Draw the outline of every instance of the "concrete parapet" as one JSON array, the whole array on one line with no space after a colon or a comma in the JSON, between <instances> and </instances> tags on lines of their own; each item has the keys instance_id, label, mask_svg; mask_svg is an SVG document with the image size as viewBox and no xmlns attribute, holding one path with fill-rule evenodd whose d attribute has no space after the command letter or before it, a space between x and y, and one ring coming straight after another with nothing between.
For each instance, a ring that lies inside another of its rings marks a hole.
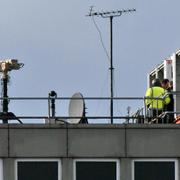
<instances>
[{"instance_id":1,"label":"concrete parapet","mask_svg":"<svg viewBox=\"0 0 180 180\"><path fill-rule=\"evenodd\" d=\"M180 125L175 125L165 124L161 125L157 124L149 125L145 124L123 125L85 125L81 124L75 125L42 125L4 125L0 126L0 157L19 158L23 157L26 158L36 157L49 158L53 157L62 158L136 158L140 157L145 158L152 157L157 158L168 157L175 158L180 157L180 143L179 139L180 135Z\"/></svg>"}]
</instances>

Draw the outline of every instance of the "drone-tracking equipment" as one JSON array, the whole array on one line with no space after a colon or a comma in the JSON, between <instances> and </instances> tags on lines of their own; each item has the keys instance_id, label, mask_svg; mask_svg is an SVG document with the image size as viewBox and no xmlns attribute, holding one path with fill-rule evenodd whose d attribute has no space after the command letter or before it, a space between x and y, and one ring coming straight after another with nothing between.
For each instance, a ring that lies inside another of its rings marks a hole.
<instances>
[{"instance_id":1,"label":"drone-tracking equipment","mask_svg":"<svg viewBox=\"0 0 180 180\"><path fill-rule=\"evenodd\" d=\"M57 118L55 115L55 98L58 96L56 95L58 94L54 94L54 91L52 91L51 92L51 96L53 92L53 96L54 95L56 96L50 97L54 99L54 103L51 102L51 106L49 101L49 108L48 106L49 112L49 118L45 119L45 123L56 124L62 124L67 123L71 124L84 123L88 123L88 121L85 115L86 114L85 109L86 109L85 104L85 102L82 94L78 92L78 93L73 94L73 95L70 100L69 104L68 115L69 113L68 118L63 118L65 119ZM54 109L53 111L52 105L53 105ZM51 113L53 112L54 110L54 113ZM51 110L52 112L50 112Z\"/></svg>"},{"instance_id":2,"label":"drone-tracking equipment","mask_svg":"<svg viewBox=\"0 0 180 180\"><path fill-rule=\"evenodd\" d=\"M8 89L7 87L9 79L8 72L12 70L18 70L24 66L24 64L22 63L18 63L18 60L16 59L5 59L0 61L0 70L1 76L2 92L2 98L3 98L1 103L2 105L2 112L0 112L0 119L4 120L3 121L3 123L8 123L8 120L11 119L15 119L22 123L12 112L8 112L8 106L9 102L8 97L8 92L7 94Z\"/></svg>"},{"instance_id":3,"label":"drone-tracking equipment","mask_svg":"<svg viewBox=\"0 0 180 180\"><path fill-rule=\"evenodd\" d=\"M48 102L49 116L50 117L54 118L55 116L55 99L57 98L57 94L53 89L49 94Z\"/></svg>"},{"instance_id":4,"label":"drone-tracking equipment","mask_svg":"<svg viewBox=\"0 0 180 180\"><path fill-rule=\"evenodd\" d=\"M0 72L4 73L12 70L18 70L25 65L22 63L18 63L18 60L16 59L4 59L6 60L1 60L0 63Z\"/></svg>"},{"instance_id":5,"label":"drone-tracking equipment","mask_svg":"<svg viewBox=\"0 0 180 180\"><path fill-rule=\"evenodd\" d=\"M78 92L79 93L75 93L71 98L69 105L69 116L70 118L68 119L68 123L74 124L81 123L87 123L87 120L85 116L85 104L84 99L82 94Z\"/></svg>"}]
</instances>

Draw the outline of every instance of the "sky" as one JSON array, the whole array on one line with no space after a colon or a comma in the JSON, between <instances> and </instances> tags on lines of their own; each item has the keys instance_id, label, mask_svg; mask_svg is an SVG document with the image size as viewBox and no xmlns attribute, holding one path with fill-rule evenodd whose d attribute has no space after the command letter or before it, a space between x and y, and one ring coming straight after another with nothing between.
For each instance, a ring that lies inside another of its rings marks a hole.
<instances>
[{"instance_id":1,"label":"sky","mask_svg":"<svg viewBox=\"0 0 180 180\"><path fill-rule=\"evenodd\" d=\"M58 97L70 97L77 92L81 92L84 97L110 97L110 73L109 71L110 63L102 46L99 34L93 22L92 18L86 16L89 12L90 6L94 6L94 10L99 12L106 11L128 9L136 8L136 12L124 14L113 19L113 53L114 75L114 97L143 97L147 87L147 74L158 64L164 59L168 57L180 47L180 27L179 20L180 14L179 10L180 4L180 0L159 0L157 1L141 0L78 0L74 1L64 0L0 0L0 59L12 58L17 59L25 65L21 70L10 72L10 82L8 88L8 93L9 97L48 97L48 93L52 90L56 91ZM27 101L29 102L11 100L8 111L12 111L17 115L47 115L47 102ZM87 115L92 116L100 114L109 115L109 102L95 101L86 101ZM98 17L93 17L100 30L104 44L108 52L110 48L110 30L109 19ZM124 115L128 106L133 108L137 104L141 106L142 102L128 102L116 101L114 111L116 115ZM68 109L68 102L61 102L57 102L56 114L60 116L67 115Z\"/></svg>"}]
</instances>

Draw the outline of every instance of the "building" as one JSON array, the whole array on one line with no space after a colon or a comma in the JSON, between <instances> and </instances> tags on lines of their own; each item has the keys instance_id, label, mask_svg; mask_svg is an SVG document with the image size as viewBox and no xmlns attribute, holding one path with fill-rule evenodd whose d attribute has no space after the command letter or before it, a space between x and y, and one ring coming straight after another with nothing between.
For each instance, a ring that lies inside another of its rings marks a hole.
<instances>
[{"instance_id":1,"label":"building","mask_svg":"<svg viewBox=\"0 0 180 180\"><path fill-rule=\"evenodd\" d=\"M1 159L0 164L0 180L37 180L41 179L46 180L95 180L99 179L110 180L129 180L156 179L153 177L160 177L164 180L178 180L179 178L180 143L179 139L180 131L180 126L173 124L132 124L110 125L92 125L88 124L64 125L60 124L48 125L14 125L1 125L0 130L0 155Z\"/></svg>"},{"instance_id":2,"label":"building","mask_svg":"<svg viewBox=\"0 0 180 180\"><path fill-rule=\"evenodd\" d=\"M49 121L51 123L41 124L1 124L0 129L0 180L87 180L150 180L179 180L180 174L180 143L179 139L180 131L180 126L177 124L155 124L133 123L128 122L121 124L79 124L57 123L52 123L53 121ZM174 91L178 92L180 87L180 66L180 58L177 51L168 61L170 64L165 61L147 76L151 79L154 77L172 77L174 84ZM180 105L178 94L176 94L176 111L179 111Z\"/></svg>"}]
</instances>

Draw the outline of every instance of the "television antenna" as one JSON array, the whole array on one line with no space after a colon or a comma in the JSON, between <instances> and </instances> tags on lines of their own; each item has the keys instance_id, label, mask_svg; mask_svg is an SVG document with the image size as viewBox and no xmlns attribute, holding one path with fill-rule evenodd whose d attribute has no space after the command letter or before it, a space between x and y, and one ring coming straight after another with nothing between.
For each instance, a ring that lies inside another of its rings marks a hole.
<instances>
[{"instance_id":1,"label":"television antenna","mask_svg":"<svg viewBox=\"0 0 180 180\"><path fill-rule=\"evenodd\" d=\"M114 86L113 82L114 78L114 74L113 59L113 19L114 17L118 17L125 13L130 13L136 11L136 9L117 10L115 11L98 12L94 12L93 10L93 6L91 6L90 9L90 11L88 15L85 16L95 16L105 18L109 18L110 20L110 68L109 66L110 74L110 98L111 96L110 103L110 114L111 124L113 124L113 106L114 90Z\"/></svg>"},{"instance_id":2,"label":"television antenna","mask_svg":"<svg viewBox=\"0 0 180 180\"><path fill-rule=\"evenodd\" d=\"M22 63L18 63L18 60L14 59L7 59L0 61L0 70L1 76L2 92L2 98L3 98L1 103L2 107L2 112L0 112L0 118L2 119L3 123L7 124L8 123L8 119L15 119L22 123L12 112L8 112L8 106L9 102L8 97L8 88L9 74L8 76L9 71L14 70L18 70L24 66L24 64Z\"/></svg>"}]
</instances>

